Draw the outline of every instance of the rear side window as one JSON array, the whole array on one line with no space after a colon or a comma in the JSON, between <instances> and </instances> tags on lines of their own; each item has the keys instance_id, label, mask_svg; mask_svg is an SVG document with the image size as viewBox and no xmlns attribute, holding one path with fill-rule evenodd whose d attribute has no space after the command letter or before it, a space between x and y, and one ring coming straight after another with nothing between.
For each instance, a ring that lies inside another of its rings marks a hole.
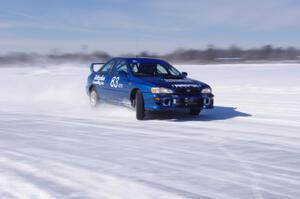
<instances>
[{"instance_id":1,"label":"rear side window","mask_svg":"<svg viewBox=\"0 0 300 199\"><path fill-rule=\"evenodd\" d=\"M113 60L109 62L103 66L100 70L100 72L105 73L109 72L114 65L115 63L115 61Z\"/></svg>"}]
</instances>

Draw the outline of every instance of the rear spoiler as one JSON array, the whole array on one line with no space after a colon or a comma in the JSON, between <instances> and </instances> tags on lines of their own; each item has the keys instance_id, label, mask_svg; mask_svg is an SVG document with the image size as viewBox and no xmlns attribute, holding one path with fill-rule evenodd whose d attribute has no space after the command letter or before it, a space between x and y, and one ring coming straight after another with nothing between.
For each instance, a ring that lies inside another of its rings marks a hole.
<instances>
[{"instance_id":1,"label":"rear spoiler","mask_svg":"<svg viewBox=\"0 0 300 199\"><path fill-rule=\"evenodd\" d=\"M99 69L106 63L92 63L90 66L90 70L91 72L95 72L99 71ZM95 71L95 67L96 65L96 69Z\"/></svg>"}]
</instances>

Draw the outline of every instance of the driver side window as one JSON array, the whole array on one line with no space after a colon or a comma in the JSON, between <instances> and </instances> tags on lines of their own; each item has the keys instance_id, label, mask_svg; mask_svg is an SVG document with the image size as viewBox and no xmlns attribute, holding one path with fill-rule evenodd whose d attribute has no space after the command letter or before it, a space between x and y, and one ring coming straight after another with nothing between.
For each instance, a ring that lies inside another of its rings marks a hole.
<instances>
[{"instance_id":1,"label":"driver side window","mask_svg":"<svg viewBox=\"0 0 300 199\"><path fill-rule=\"evenodd\" d=\"M168 74L168 71L162 66L158 64L157 67L157 73L160 74Z\"/></svg>"},{"instance_id":2,"label":"driver side window","mask_svg":"<svg viewBox=\"0 0 300 199\"><path fill-rule=\"evenodd\" d=\"M117 65L116 69L115 73L116 71L116 74L121 71L126 72L124 73L128 74L128 70L126 61L122 60L124 61L122 61Z\"/></svg>"}]
</instances>

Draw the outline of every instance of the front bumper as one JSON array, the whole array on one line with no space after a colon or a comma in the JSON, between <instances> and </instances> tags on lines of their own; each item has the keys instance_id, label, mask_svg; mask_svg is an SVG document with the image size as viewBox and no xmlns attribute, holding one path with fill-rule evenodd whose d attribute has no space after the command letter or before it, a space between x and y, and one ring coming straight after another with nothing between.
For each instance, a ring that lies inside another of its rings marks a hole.
<instances>
[{"instance_id":1,"label":"front bumper","mask_svg":"<svg viewBox=\"0 0 300 199\"><path fill-rule=\"evenodd\" d=\"M208 109L212 109L214 105L214 95L212 94L160 94L144 93L144 97L145 109L148 110L171 110L193 108Z\"/></svg>"}]
</instances>

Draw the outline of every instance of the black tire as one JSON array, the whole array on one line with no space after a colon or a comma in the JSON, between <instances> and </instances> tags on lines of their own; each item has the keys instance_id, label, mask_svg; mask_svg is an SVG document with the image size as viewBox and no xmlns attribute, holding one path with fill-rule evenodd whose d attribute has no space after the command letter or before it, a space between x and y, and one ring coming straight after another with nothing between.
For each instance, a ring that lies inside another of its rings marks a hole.
<instances>
[{"instance_id":1,"label":"black tire","mask_svg":"<svg viewBox=\"0 0 300 199\"><path fill-rule=\"evenodd\" d=\"M144 103L143 94L139 91L137 91L136 94L135 98L136 106L136 119L139 120L143 120L145 117L145 112Z\"/></svg>"},{"instance_id":2,"label":"black tire","mask_svg":"<svg viewBox=\"0 0 300 199\"><path fill-rule=\"evenodd\" d=\"M195 116L200 114L201 110L202 109L196 108L191 108L190 111L190 115L191 115Z\"/></svg>"},{"instance_id":3,"label":"black tire","mask_svg":"<svg viewBox=\"0 0 300 199\"><path fill-rule=\"evenodd\" d=\"M135 98L131 100L131 107L135 109L136 107L136 95Z\"/></svg>"},{"instance_id":4,"label":"black tire","mask_svg":"<svg viewBox=\"0 0 300 199\"><path fill-rule=\"evenodd\" d=\"M100 99L95 87L92 87L90 91L89 97L90 101L91 108L92 107L94 108L97 107L99 104Z\"/></svg>"}]
</instances>

